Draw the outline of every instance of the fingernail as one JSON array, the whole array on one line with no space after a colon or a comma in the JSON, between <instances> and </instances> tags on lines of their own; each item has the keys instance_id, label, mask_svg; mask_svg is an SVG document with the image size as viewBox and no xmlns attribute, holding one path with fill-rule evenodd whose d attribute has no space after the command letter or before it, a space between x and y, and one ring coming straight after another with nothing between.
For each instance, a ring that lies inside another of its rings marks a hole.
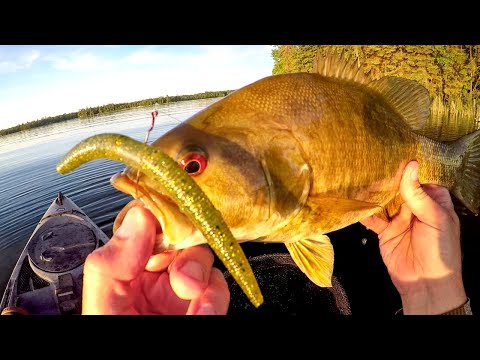
<instances>
[{"instance_id":1,"label":"fingernail","mask_svg":"<svg viewBox=\"0 0 480 360\"><path fill-rule=\"evenodd\" d=\"M181 267L180 272L181 272L187 276L199 281L204 281L204 272L202 267L198 262L192 261L188 261Z\"/></svg>"},{"instance_id":2,"label":"fingernail","mask_svg":"<svg viewBox=\"0 0 480 360\"><path fill-rule=\"evenodd\" d=\"M418 181L418 166L415 166L411 171L410 175L410 179L415 182Z\"/></svg>"},{"instance_id":3,"label":"fingernail","mask_svg":"<svg viewBox=\"0 0 480 360\"><path fill-rule=\"evenodd\" d=\"M217 315L217 313L214 308L211 304L204 304L197 310L196 315Z\"/></svg>"}]
</instances>

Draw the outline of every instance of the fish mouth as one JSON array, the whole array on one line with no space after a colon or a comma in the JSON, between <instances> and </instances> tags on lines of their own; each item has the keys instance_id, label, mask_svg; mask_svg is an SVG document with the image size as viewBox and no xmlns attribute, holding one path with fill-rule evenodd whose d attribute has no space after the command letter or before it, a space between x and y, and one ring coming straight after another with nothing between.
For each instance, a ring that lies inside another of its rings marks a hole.
<instances>
[{"instance_id":1,"label":"fish mouth","mask_svg":"<svg viewBox=\"0 0 480 360\"><path fill-rule=\"evenodd\" d=\"M194 225L188 218L170 198L146 185L141 181L133 180L128 174L128 168L124 171L113 175L110 181L112 185L118 190L132 196L134 199L123 208L117 216L114 222L113 233L119 228L128 210L135 206L142 206L150 210L159 223L160 227L157 231L154 252L156 254L168 250L174 250L188 247L197 244L207 242L203 236L199 236L198 231Z\"/></svg>"},{"instance_id":2,"label":"fish mouth","mask_svg":"<svg viewBox=\"0 0 480 360\"><path fill-rule=\"evenodd\" d=\"M106 133L92 136L84 140L71 149L57 165L56 170L61 174L65 174L90 161L101 158L119 161L129 166L126 170L131 180L136 170L129 170L131 166L139 171L141 168L143 182L148 185L144 192L149 195L140 199L151 211L156 212L158 207L151 206L154 201L152 189L158 189L164 194L168 194L181 211L175 214L183 213L197 229L196 234L200 234L196 243L190 239L186 242L181 242L187 247L203 243L208 243L212 249L226 267L253 305L258 308L263 302L263 297L254 273L242 249L236 240L219 212L196 182L180 167L176 161L160 150L123 135ZM128 181L121 175L113 179L112 185L121 191L139 199L142 194L136 182ZM170 249L169 243L180 237L167 238L167 229L171 228L165 220L171 220L157 212L158 220L164 223L164 228L159 232L163 234L161 242L161 249ZM176 220L182 217L175 217L171 219Z\"/></svg>"}]
</instances>

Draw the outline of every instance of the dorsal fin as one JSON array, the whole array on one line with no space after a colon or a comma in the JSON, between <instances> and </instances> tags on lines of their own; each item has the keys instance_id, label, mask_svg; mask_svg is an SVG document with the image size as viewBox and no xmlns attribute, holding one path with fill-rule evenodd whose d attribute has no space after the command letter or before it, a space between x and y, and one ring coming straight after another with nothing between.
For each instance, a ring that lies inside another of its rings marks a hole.
<instances>
[{"instance_id":1,"label":"dorsal fin","mask_svg":"<svg viewBox=\"0 0 480 360\"><path fill-rule=\"evenodd\" d=\"M318 51L313 63L313 72L328 77L332 77L364 84L381 94L390 105L401 115L412 130L420 130L426 127L430 114L430 97L428 91L416 81L398 77L390 76L384 77L378 80L373 80L365 74L362 66L357 66L352 59L346 59L343 52L339 54L332 51L327 51L326 56L322 56L320 51Z\"/></svg>"},{"instance_id":2,"label":"dorsal fin","mask_svg":"<svg viewBox=\"0 0 480 360\"><path fill-rule=\"evenodd\" d=\"M409 79L391 76L387 76L369 83L368 86L382 95L385 99L404 119L408 123L412 130L420 130L426 126L430 113L430 97L427 89L417 82Z\"/></svg>"},{"instance_id":3,"label":"dorsal fin","mask_svg":"<svg viewBox=\"0 0 480 360\"><path fill-rule=\"evenodd\" d=\"M371 80L364 72L363 68L358 66L350 59L346 59L343 51L340 55L329 50L324 57L318 50L313 63L313 72L324 76L337 78L345 80L349 80L364 84L368 84Z\"/></svg>"}]
</instances>

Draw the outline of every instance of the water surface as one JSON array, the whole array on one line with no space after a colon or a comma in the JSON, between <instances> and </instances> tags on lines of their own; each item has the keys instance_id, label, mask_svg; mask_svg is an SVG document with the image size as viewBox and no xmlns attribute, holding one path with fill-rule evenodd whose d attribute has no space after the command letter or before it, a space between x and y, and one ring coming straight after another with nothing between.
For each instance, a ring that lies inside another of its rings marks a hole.
<instances>
[{"instance_id":1,"label":"water surface","mask_svg":"<svg viewBox=\"0 0 480 360\"><path fill-rule=\"evenodd\" d=\"M72 147L82 140L92 135L109 132L124 134L140 141L144 141L145 133L150 125L152 108L140 108L87 119L77 119L0 137L0 297L18 257L39 220L60 191L71 198L109 237L112 233L112 224L117 214L132 198L112 187L109 181L111 176L124 168L123 164L114 161L101 159L92 161L65 175L58 174L55 169L58 162ZM392 315L401 305L399 296L392 284L379 253L377 236L357 223L329 235L335 250L334 274L344 286L354 314L377 315ZM479 217L461 216L464 257L464 280L468 295L471 299L474 314L480 299L477 263L480 256L480 244L478 234L480 227ZM150 137L150 142L192 115L218 100L220 98L172 103L168 106L160 107L155 127ZM248 256L272 251L285 252L285 245L279 244L246 243L241 245Z\"/></svg>"},{"instance_id":2,"label":"water surface","mask_svg":"<svg viewBox=\"0 0 480 360\"><path fill-rule=\"evenodd\" d=\"M109 237L112 233L112 225L116 215L132 198L110 186L110 176L126 167L121 163L104 159L94 160L65 175L60 175L55 169L58 162L70 149L83 139L96 134L111 132L127 135L139 141L144 141L146 131L150 125L152 108L139 108L86 119L75 119L0 137L0 230L0 297L19 256L35 227L59 191L70 197ZM160 106L154 129L150 135L149 143L192 115L221 98L178 102Z\"/></svg>"}]
</instances>

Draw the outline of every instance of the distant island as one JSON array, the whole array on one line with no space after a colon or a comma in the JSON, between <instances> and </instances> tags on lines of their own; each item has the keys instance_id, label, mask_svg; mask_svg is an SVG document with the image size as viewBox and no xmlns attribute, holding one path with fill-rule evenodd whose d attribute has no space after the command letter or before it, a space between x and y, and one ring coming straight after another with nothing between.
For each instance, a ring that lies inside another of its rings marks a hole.
<instances>
[{"instance_id":1,"label":"distant island","mask_svg":"<svg viewBox=\"0 0 480 360\"><path fill-rule=\"evenodd\" d=\"M125 103L110 104L94 107L89 107L81 109L77 112L67 113L51 117L44 117L38 120L20 124L6 129L0 130L0 136L6 135L34 128L79 118L88 118L98 115L105 114L117 111L141 107L153 106L156 104L168 104L172 102L222 97L223 97L233 92L235 90L225 90L221 91L206 91L202 93L187 95L166 96Z\"/></svg>"}]
</instances>

